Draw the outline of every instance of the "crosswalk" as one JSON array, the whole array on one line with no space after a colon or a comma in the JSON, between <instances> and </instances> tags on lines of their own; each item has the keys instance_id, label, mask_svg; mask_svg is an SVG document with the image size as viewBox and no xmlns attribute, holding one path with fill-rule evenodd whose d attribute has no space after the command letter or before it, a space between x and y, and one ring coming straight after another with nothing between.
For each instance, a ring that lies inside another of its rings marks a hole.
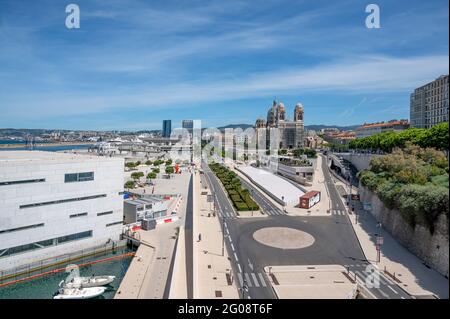
<instances>
[{"instance_id":1,"label":"crosswalk","mask_svg":"<svg viewBox=\"0 0 450 319\"><path fill-rule=\"evenodd\" d=\"M265 279L263 273L253 273L255 272L249 273L244 273L238 272L237 275L240 287L244 286L244 282L245 280L245 285L249 288L264 288L268 286L268 284Z\"/></svg>"},{"instance_id":2,"label":"crosswalk","mask_svg":"<svg viewBox=\"0 0 450 319\"><path fill-rule=\"evenodd\" d=\"M221 218L230 219L234 219L238 217L233 213L235 212L231 212L227 210L224 211L220 210L218 212L219 217Z\"/></svg>"},{"instance_id":3,"label":"crosswalk","mask_svg":"<svg viewBox=\"0 0 450 319\"><path fill-rule=\"evenodd\" d=\"M331 215L340 216L344 216L346 215L346 211L342 210L338 210L334 209L335 210L330 210Z\"/></svg>"},{"instance_id":4,"label":"crosswalk","mask_svg":"<svg viewBox=\"0 0 450 319\"><path fill-rule=\"evenodd\" d=\"M268 215L272 216L279 215L284 215L286 214L282 211L277 209L264 210L263 208L263 212Z\"/></svg>"},{"instance_id":5,"label":"crosswalk","mask_svg":"<svg viewBox=\"0 0 450 319\"><path fill-rule=\"evenodd\" d=\"M398 288L396 283L389 278L383 274L383 271L373 272L373 268L368 268L369 264L363 263L361 264L353 264L345 265L343 266L349 269L351 277L355 276L356 279L366 285L369 291L376 292L380 297L385 298L398 298L405 299L405 296L402 292L400 288ZM377 280L379 284L378 286L375 282L375 280Z\"/></svg>"}]
</instances>

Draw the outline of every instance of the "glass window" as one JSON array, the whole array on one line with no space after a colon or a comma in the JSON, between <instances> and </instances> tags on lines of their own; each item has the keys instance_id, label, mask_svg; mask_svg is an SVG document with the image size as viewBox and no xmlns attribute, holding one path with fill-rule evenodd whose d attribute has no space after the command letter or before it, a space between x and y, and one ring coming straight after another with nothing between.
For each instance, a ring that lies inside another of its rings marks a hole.
<instances>
[{"instance_id":1,"label":"glass window","mask_svg":"<svg viewBox=\"0 0 450 319\"><path fill-rule=\"evenodd\" d=\"M94 172L84 172L80 173L77 173L65 174L65 183L76 182L90 181L94 180Z\"/></svg>"},{"instance_id":2,"label":"glass window","mask_svg":"<svg viewBox=\"0 0 450 319\"><path fill-rule=\"evenodd\" d=\"M107 224L106 223L106 227L114 226L115 225L123 224L123 222L121 221L117 221L119 222L115 222Z\"/></svg>"},{"instance_id":3,"label":"glass window","mask_svg":"<svg viewBox=\"0 0 450 319\"><path fill-rule=\"evenodd\" d=\"M73 182L77 182L78 180L78 174L74 173L76 174L65 174L65 183Z\"/></svg>"},{"instance_id":4,"label":"glass window","mask_svg":"<svg viewBox=\"0 0 450 319\"><path fill-rule=\"evenodd\" d=\"M113 211L107 211L105 212L97 213L97 216L102 216L106 215L113 214Z\"/></svg>"},{"instance_id":5,"label":"glass window","mask_svg":"<svg viewBox=\"0 0 450 319\"><path fill-rule=\"evenodd\" d=\"M35 228L44 226L44 223L38 223L40 224L36 224L24 226L10 229L0 230L0 234L3 233L7 233L19 231Z\"/></svg>"},{"instance_id":6,"label":"glass window","mask_svg":"<svg viewBox=\"0 0 450 319\"><path fill-rule=\"evenodd\" d=\"M83 173L79 173L78 181L82 182L83 181L90 181L94 180L94 172L87 172Z\"/></svg>"},{"instance_id":7,"label":"glass window","mask_svg":"<svg viewBox=\"0 0 450 319\"><path fill-rule=\"evenodd\" d=\"M88 214L89 213L86 212L82 213L74 214L70 215L70 218L74 218L78 217L87 216Z\"/></svg>"},{"instance_id":8,"label":"glass window","mask_svg":"<svg viewBox=\"0 0 450 319\"><path fill-rule=\"evenodd\" d=\"M37 249L44 248L71 241L83 239L88 237L92 237L92 230L87 231L60 237L58 238L54 238L32 243L14 247L9 248L0 250L0 258L5 256L17 254Z\"/></svg>"},{"instance_id":9,"label":"glass window","mask_svg":"<svg viewBox=\"0 0 450 319\"><path fill-rule=\"evenodd\" d=\"M0 186L4 186L18 184L32 183L45 182L45 179L43 178L41 179L26 180L14 181L8 181L0 182Z\"/></svg>"}]
</instances>

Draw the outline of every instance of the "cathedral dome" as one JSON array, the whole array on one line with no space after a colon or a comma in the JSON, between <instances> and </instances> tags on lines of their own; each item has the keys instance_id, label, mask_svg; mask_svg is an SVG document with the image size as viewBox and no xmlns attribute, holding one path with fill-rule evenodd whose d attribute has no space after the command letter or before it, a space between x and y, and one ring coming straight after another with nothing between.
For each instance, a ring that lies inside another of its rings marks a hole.
<instances>
[{"instance_id":1,"label":"cathedral dome","mask_svg":"<svg viewBox=\"0 0 450 319\"><path fill-rule=\"evenodd\" d=\"M301 103L297 103L295 107L295 110L298 111L303 110L303 105Z\"/></svg>"}]
</instances>

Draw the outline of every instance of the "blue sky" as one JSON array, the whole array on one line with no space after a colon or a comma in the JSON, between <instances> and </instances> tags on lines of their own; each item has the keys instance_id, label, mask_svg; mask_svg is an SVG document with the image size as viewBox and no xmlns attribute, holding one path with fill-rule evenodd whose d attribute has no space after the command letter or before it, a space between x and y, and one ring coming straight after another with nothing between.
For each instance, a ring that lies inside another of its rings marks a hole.
<instances>
[{"instance_id":1,"label":"blue sky","mask_svg":"<svg viewBox=\"0 0 450 319\"><path fill-rule=\"evenodd\" d=\"M302 102L305 110L305 124L324 124L347 125L409 117L409 95L412 90L448 72L449 34L448 0L412 1L310 1L298 0L232 1L198 1L78 0L67 1L45 0L24 1L0 0L0 127L31 128L122 130L161 129L163 119L172 119L175 128L183 118L201 119L204 126L218 126L234 123L253 123L259 117L264 117L274 97L284 102L291 118L295 103ZM365 6L376 2L381 8L381 29L367 29ZM81 29L67 29L65 7L70 3L78 3L81 13Z\"/></svg>"}]
</instances>

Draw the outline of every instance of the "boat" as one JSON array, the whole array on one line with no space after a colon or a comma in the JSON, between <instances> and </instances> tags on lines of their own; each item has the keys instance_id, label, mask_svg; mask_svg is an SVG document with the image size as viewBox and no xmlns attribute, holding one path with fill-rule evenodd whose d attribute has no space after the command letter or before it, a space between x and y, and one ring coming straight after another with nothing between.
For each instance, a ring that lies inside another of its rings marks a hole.
<instances>
[{"instance_id":1,"label":"boat","mask_svg":"<svg viewBox=\"0 0 450 319\"><path fill-rule=\"evenodd\" d=\"M57 293L53 297L53 299L89 299L97 297L103 294L107 288L105 287L101 287L79 288L69 288L63 287L65 288L60 288Z\"/></svg>"},{"instance_id":2,"label":"boat","mask_svg":"<svg viewBox=\"0 0 450 319\"><path fill-rule=\"evenodd\" d=\"M105 275L106 276L101 276L81 277L77 277L73 278L70 282L64 284L64 287L71 288L86 288L104 286L109 284L114 281L116 277L115 276L111 276ZM63 282L61 282L59 287L62 287Z\"/></svg>"}]
</instances>

